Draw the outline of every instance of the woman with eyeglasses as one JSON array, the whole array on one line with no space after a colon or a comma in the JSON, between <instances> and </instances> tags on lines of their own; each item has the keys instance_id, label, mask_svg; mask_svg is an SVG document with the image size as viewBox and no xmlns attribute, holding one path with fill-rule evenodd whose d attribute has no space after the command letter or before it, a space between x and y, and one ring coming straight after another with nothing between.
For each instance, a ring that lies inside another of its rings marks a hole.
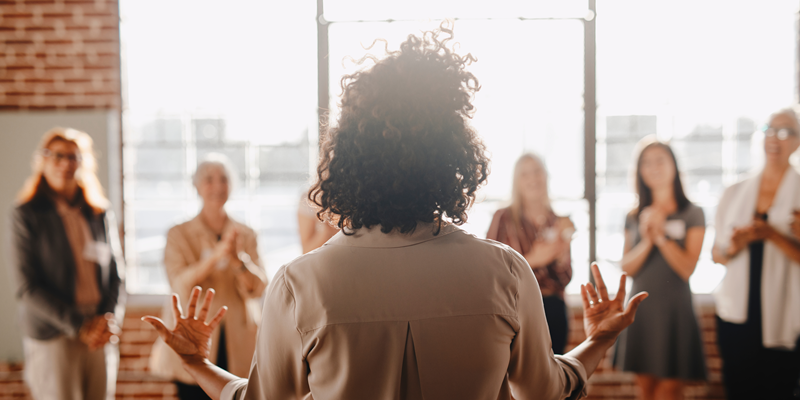
<instances>
[{"instance_id":1,"label":"woman with eyeglasses","mask_svg":"<svg viewBox=\"0 0 800 400\"><path fill-rule=\"evenodd\" d=\"M800 355L797 344L800 333L800 244L790 231L794 210L800 209L800 175L789 163L790 156L800 147L800 125L794 110L784 109L773 114L764 130L765 165L758 174L728 187L720 199L715 221L716 237L712 253L714 261L726 266L727 272L715 294L717 311L718 341L722 362L723 380L729 399L791 399L800 374Z\"/></svg>"},{"instance_id":2,"label":"woman with eyeglasses","mask_svg":"<svg viewBox=\"0 0 800 400\"><path fill-rule=\"evenodd\" d=\"M702 209L690 202L684 192L675 154L667 144L646 138L638 144L641 148L636 165L636 188L639 204L626 217L624 252L621 264L623 271L633 277L633 291L647 290L653 300L642 305L646 313L621 334L614 362L623 370L635 373L639 397L643 400L664 399L683 399L684 381L706 380L706 368L699 326L695 315L689 279L696 267L700 254L705 233L705 217Z\"/></svg>"},{"instance_id":3,"label":"woman with eyeglasses","mask_svg":"<svg viewBox=\"0 0 800 400\"><path fill-rule=\"evenodd\" d=\"M115 395L116 371L106 360L118 357L117 341L118 325L123 313L123 264L116 225L97 177L91 139L88 134L73 129L55 128L44 135L33 157L33 172L18 195L18 204L13 213L13 274L15 279L25 358L24 378L35 400L100 400Z\"/></svg>"}]
</instances>

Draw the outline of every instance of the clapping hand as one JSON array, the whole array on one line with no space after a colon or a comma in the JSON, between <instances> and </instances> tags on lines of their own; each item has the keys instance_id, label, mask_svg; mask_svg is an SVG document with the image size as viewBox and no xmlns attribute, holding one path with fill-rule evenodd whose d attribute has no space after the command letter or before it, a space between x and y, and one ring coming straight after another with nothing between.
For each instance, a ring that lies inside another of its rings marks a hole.
<instances>
[{"instance_id":1,"label":"clapping hand","mask_svg":"<svg viewBox=\"0 0 800 400\"><path fill-rule=\"evenodd\" d=\"M178 354L185 363L194 363L203 362L208 359L210 353L211 337L212 332L220 323L227 310L225 306L221 307L210 322L205 323L214 294L214 289L207 289L201 308L197 312L196 307L202 288L194 287L191 294L186 317L182 312L177 294L172 294L172 302L174 317L176 321L176 327L170 331L158 317L146 316L141 319L151 324L157 331L162 340Z\"/></svg>"},{"instance_id":2,"label":"clapping hand","mask_svg":"<svg viewBox=\"0 0 800 400\"><path fill-rule=\"evenodd\" d=\"M118 336L120 329L117 324L114 314L110 313L96 316L84 323L79 332L79 337L80 341L86 344L92 352L102 347L109 342L113 344L118 342Z\"/></svg>"},{"instance_id":3,"label":"clapping hand","mask_svg":"<svg viewBox=\"0 0 800 400\"><path fill-rule=\"evenodd\" d=\"M596 287L590 283L581 286L581 293L584 311L584 327L587 338L603 341L614 341L621 331L627 327L633 322L637 310L641 302L648 296L648 292L641 292L632 297L625 308L626 282L626 274L622 275L617 293L613 300L609 299L607 289L596 263L592 263L591 270L596 283Z\"/></svg>"},{"instance_id":4,"label":"clapping hand","mask_svg":"<svg viewBox=\"0 0 800 400\"><path fill-rule=\"evenodd\" d=\"M644 208L639 217L639 224L640 236L655 242L658 237L662 237L664 234L664 226L666 219L666 214L659 209L651 206Z\"/></svg>"}]
</instances>

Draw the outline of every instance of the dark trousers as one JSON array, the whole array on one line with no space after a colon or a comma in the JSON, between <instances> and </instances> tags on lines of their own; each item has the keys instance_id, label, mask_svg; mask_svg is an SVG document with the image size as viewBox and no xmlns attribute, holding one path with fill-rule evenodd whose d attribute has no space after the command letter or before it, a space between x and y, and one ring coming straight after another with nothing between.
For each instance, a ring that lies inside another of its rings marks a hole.
<instances>
[{"instance_id":1,"label":"dark trousers","mask_svg":"<svg viewBox=\"0 0 800 400\"><path fill-rule=\"evenodd\" d=\"M186 384L178 381L174 381L177 389L177 397L181 400L212 400L202 389L199 385ZM219 344L217 356L217 366L223 369L227 369L227 357L225 331L225 326L221 325L220 329Z\"/></svg>"},{"instance_id":2,"label":"dark trousers","mask_svg":"<svg viewBox=\"0 0 800 400\"><path fill-rule=\"evenodd\" d=\"M543 297L544 308L552 343L552 349L555 354L563 354L568 341L568 322L567 309L564 300L557 296Z\"/></svg>"},{"instance_id":3,"label":"dark trousers","mask_svg":"<svg viewBox=\"0 0 800 400\"><path fill-rule=\"evenodd\" d=\"M723 364L722 368L723 380L728 400L750 400L757 399L784 400L799 399L794 394L800 375L800 354L797 349L790 351L764 348L761 341L760 326L756 326L757 330L747 324L734 324L723 321L717 317L717 336L720 353Z\"/></svg>"}]
</instances>

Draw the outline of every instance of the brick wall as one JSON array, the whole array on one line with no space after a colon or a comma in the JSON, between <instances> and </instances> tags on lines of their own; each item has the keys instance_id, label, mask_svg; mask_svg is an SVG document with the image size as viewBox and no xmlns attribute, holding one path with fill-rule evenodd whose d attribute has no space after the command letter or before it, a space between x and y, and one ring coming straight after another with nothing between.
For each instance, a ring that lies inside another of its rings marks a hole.
<instances>
[{"instance_id":1,"label":"brick wall","mask_svg":"<svg viewBox=\"0 0 800 400\"><path fill-rule=\"evenodd\" d=\"M120 109L120 62L119 13L117 0L0 0L0 110L89 109Z\"/></svg>"},{"instance_id":2,"label":"brick wall","mask_svg":"<svg viewBox=\"0 0 800 400\"><path fill-rule=\"evenodd\" d=\"M132 308L127 312L120 344L120 368L116 399L175 399L175 389L172 383L148 375L148 360L152 344L156 338L156 333L150 326L139 319L144 315L159 315L160 308ZM685 390L686 400L721 400L725 399L721 383L721 365L716 344L715 322L713 305L700 306L700 322L709 372L709 382L688 384ZM610 365L611 353L607 356L589 382L589 400L632 400L636 398L633 375L614 370ZM0 400L13 399L29 399L28 393L22 381L20 365L0 365ZM569 347L573 347L585 339L582 322L582 309L573 306L570 333Z\"/></svg>"}]
</instances>

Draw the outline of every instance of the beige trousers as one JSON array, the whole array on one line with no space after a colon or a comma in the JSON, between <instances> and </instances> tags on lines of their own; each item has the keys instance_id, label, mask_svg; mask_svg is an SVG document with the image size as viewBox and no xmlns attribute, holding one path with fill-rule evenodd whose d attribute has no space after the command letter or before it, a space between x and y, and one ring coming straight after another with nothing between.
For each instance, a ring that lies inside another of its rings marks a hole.
<instances>
[{"instance_id":1,"label":"beige trousers","mask_svg":"<svg viewBox=\"0 0 800 400\"><path fill-rule=\"evenodd\" d=\"M109 344L102 349L90 351L88 347L77 339L62 336L44 341L23 337L25 364L23 375L32 396L36 400L101 400L114 399L119 356L118 346Z\"/></svg>"}]
</instances>

